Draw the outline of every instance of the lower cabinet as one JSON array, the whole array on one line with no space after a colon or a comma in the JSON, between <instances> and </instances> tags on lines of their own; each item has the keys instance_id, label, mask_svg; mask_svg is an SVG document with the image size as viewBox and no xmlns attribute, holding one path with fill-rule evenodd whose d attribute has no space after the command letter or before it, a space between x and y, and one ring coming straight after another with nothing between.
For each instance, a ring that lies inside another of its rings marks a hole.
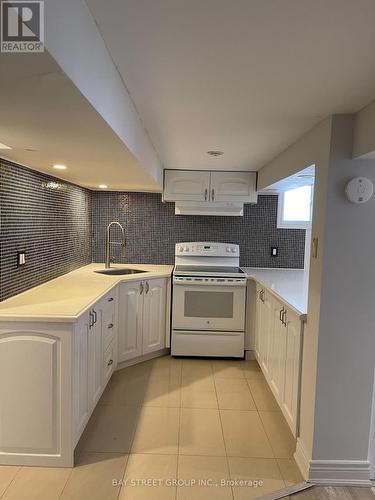
<instances>
[{"instance_id":1,"label":"lower cabinet","mask_svg":"<svg viewBox=\"0 0 375 500\"><path fill-rule=\"evenodd\" d=\"M119 346L120 360L124 360L160 350L166 346L166 333L169 323L170 278L153 278L148 280L123 282L116 286L93 305L76 320L51 322L45 321L14 321L0 322L0 465L14 465L64 467L72 467L74 462L74 449L117 364Z\"/></svg>"},{"instance_id":2,"label":"lower cabinet","mask_svg":"<svg viewBox=\"0 0 375 500\"><path fill-rule=\"evenodd\" d=\"M0 322L0 465L72 466L74 445L73 444L71 419L72 399L71 341L72 337L71 324L35 322L20 322ZM87 402L82 401L82 407L87 406Z\"/></svg>"},{"instance_id":3,"label":"lower cabinet","mask_svg":"<svg viewBox=\"0 0 375 500\"><path fill-rule=\"evenodd\" d=\"M255 355L267 381L295 437L298 432L300 373L303 323L295 312L280 301L266 289L257 284L256 291L256 317L255 340Z\"/></svg>"},{"instance_id":4,"label":"lower cabinet","mask_svg":"<svg viewBox=\"0 0 375 500\"><path fill-rule=\"evenodd\" d=\"M102 367L103 361L102 330L101 312L94 309L89 313L88 340L88 391L89 407L90 409L95 407L101 395L103 387Z\"/></svg>"},{"instance_id":5,"label":"lower cabinet","mask_svg":"<svg viewBox=\"0 0 375 500\"><path fill-rule=\"evenodd\" d=\"M155 278L149 280L133 282L124 282L119 285L119 317L118 340L119 349L118 356L119 362L130 360L139 356L163 349L165 345L167 314L167 278Z\"/></svg>"},{"instance_id":6,"label":"lower cabinet","mask_svg":"<svg viewBox=\"0 0 375 500\"><path fill-rule=\"evenodd\" d=\"M119 315L118 344L119 348L118 353L118 357L120 362L140 356L142 352L143 308L143 301L144 281L136 281L132 282L124 282L119 284Z\"/></svg>"},{"instance_id":7,"label":"lower cabinet","mask_svg":"<svg viewBox=\"0 0 375 500\"><path fill-rule=\"evenodd\" d=\"M292 429L298 429L299 406L300 381L302 346L302 330L303 326L297 314L291 311L287 311L285 319L287 324L286 329L287 334L286 347L286 352L284 386L282 401L282 410L285 417Z\"/></svg>"},{"instance_id":8,"label":"lower cabinet","mask_svg":"<svg viewBox=\"0 0 375 500\"><path fill-rule=\"evenodd\" d=\"M74 328L73 389L73 420L75 443L79 439L93 410L98 402L117 364L117 341L115 333L117 329L116 313L117 309L116 290L113 290L97 302L88 312L81 316Z\"/></svg>"}]
</instances>

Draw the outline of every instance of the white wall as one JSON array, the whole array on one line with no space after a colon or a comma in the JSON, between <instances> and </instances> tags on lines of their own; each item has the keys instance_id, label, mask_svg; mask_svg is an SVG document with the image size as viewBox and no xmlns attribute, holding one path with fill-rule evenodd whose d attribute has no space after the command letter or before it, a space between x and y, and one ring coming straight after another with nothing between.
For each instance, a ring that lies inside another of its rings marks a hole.
<instances>
[{"instance_id":1,"label":"white wall","mask_svg":"<svg viewBox=\"0 0 375 500\"><path fill-rule=\"evenodd\" d=\"M318 482L333 481L345 483L349 478L364 483L369 477L368 449L370 436L373 395L375 347L375 271L374 260L375 236L375 196L365 205L354 205L347 201L344 192L345 184L350 178L360 175L370 177L375 183L375 160L354 161L352 155L355 116L351 115L334 116L322 123L261 170L260 179L264 188L282 176L289 175L312 163L316 165L312 238L318 238L318 257L310 259L309 296L307 323L305 329L302 374L300 435L298 439L296 458L306 477ZM369 454L375 457L375 451L371 449Z\"/></svg>"},{"instance_id":2,"label":"white wall","mask_svg":"<svg viewBox=\"0 0 375 500\"><path fill-rule=\"evenodd\" d=\"M346 182L351 178L358 175L370 177L375 183L375 161L357 162L351 159L354 124L354 116L334 116L332 124L332 143L326 188L325 239L322 249L323 267L321 292L314 434L312 460L367 460L371 414L375 345L375 272L374 259L375 237L375 198L362 205L354 205L347 201L344 192Z\"/></svg>"},{"instance_id":3,"label":"white wall","mask_svg":"<svg viewBox=\"0 0 375 500\"><path fill-rule=\"evenodd\" d=\"M374 134L375 126L375 101L371 103L356 114L353 147L353 158L375 158L375 132Z\"/></svg>"},{"instance_id":4,"label":"white wall","mask_svg":"<svg viewBox=\"0 0 375 500\"><path fill-rule=\"evenodd\" d=\"M141 164L145 167L156 181L162 186L162 165L152 144L144 128L129 94L107 50L103 40L84 0L46 0L45 5L45 45L47 49L68 76L124 143Z\"/></svg>"},{"instance_id":5,"label":"white wall","mask_svg":"<svg viewBox=\"0 0 375 500\"><path fill-rule=\"evenodd\" d=\"M313 237L319 238L319 247L323 249L326 206L326 189L330 150L332 118L328 118L315 127L298 141L274 159L260 170L258 180L260 187L264 188L284 178L299 172L311 164L315 164L315 173L314 204L313 219L311 232ZM322 270L322 252L319 252L317 259L310 259L308 319L305 329L304 339L301 399L300 430L299 446L304 457L304 469L308 469L308 463L311 459L313 447L316 373L319 329L321 280Z\"/></svg>"},{"instance_id":6,"label":"white wall","mask_svg":"<svg viewBox=\"0 0 375 500\"><path fill-rule=\"evenodd\" d=\"M271 185L304 169L314 164L324 162L327 148L329 135L330 119L326 119L314 127L298 141L292 145L263 167L258 174L258 189L264 189Z\"/></svg>"}]
</instances>

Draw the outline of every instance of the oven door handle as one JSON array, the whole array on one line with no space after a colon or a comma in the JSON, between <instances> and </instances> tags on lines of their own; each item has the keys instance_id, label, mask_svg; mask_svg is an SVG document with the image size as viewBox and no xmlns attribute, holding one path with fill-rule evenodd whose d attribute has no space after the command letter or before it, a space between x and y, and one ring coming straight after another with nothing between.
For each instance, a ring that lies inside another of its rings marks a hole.
<instances>
[{"instance_id":1,"label":"oven door handle","mask_svg":"<svg viewBox=\"0 0 375 500\"><path fill-rule=\"evenodd\" d=\"M195 281L191 280L179 279L178 280L174 279L173 281L173 285L175 286L180 285L187 286L185 285L192 286L224 286L229 287L227 286L238 287L242 287L246 286L246 279L244 279L240 281L232 281L234 282L228 281L221 282L201 281Z\"/></svg>"}]
</instances>

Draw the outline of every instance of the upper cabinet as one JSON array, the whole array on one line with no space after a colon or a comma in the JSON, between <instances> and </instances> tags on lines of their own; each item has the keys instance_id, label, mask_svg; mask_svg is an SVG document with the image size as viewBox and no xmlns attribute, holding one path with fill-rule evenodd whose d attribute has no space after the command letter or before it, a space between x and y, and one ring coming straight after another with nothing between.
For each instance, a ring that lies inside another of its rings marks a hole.
<instances>
[{"instance_id":1,"label":"upper cabinet","mask_svg":"<svg viewBox=\"0 0 375 500\"><path fill-rule=\"evenodd\" d=\"M250 172L198 171L190 170L164 170L164 188L163 197L165 201L189 201L212 202L232 202L253 203L257 203L256 182L256 172Z\"/></svg>"},{"instance_id":2,"label":"upper cabinet","mask_svg":"<svg viewBox=\"0 0 375 500\"><path fill-rule=\"evenodd\" d=\"M210 195L211 201L240 201L246 203L257 203L256 182L256 172L217 172L211 172L210 187L211 188Z\"/></svg>"},{"instance_id":3,"label":"upper cabinet","mask_svg":"<svg viewBox=\"0 0 375 500\"><path fill-rule=\"evenodd\" d=\"M210 172L198 171L170 170L165 170L164 187L164 200L167 201L185 200L190 201L207 201L209 196L210 182Z\"/></svg>"}]
</instances>

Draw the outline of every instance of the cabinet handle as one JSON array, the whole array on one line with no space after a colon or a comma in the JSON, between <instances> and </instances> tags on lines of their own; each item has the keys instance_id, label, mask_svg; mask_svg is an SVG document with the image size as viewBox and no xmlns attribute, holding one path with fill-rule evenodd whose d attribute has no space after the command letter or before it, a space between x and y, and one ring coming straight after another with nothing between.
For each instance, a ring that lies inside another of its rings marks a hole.
<instances>
[{"instance_id":1,"label":"cabinet handle","mask_svg":"<svg viewBox=\"0 0 375 500\"><path fill-rule=\"evenodd\" d=\"M283 319L284 309L283 307L280 311L279 316L280 321L283 323Z\"/></svg>"},{"instance_id":2,"label":"cabinet handle","mask_svg":"<svg viewBox=\"0 0 375 500\"><path fill-rule=\"evenodd\" d=\"M214 201L215 199L215 192L214 188L212 188L211 193L211 200Z\"/></svg>"},{"instance_id":3,"label":"cabinet handle","mask_svg":"<svg viewBox=\"0 0 375 500\"><path fill-rule=\"evenodd\" d=\"M91 329L94 323L92 322L93 316L92 312L90 310L89 315L89 329Z\"/></svg>"},{"instance_id":4,"label":"cabinet handle","mask_svg":"<svg viewBox=\"0 0 375 500\"><path fill-rule=\"evenodd\" d=\"M114 327L113 323L110 323L107 328L110 329L112 329Z\"/></svg>"},{"instance_id":5,"label":"cabinet handle","mask_svg":"<svg viewBox=\"0 0 375 500\"><path fill-rule=\"evenodd\" d=\"M139 294L142 295L143 293L144 287L144 283L142 282L140 282L139 289Z\"/></svg>"},{"instance_id":6,"label":"cabinet handle","mask_svg":"<svg viewBox=\"0 0 375 500\"><path fill-rule=\"evenodd\" d=\"M111 366L113 363L113 359L110 359L107 364L107 366Z\"/></svg>"},{"instance_id":7,"label":"cabinet handle","mask_svg":"<svg viewBox=\"0 0 375 500\"><path fill-rule=\"evenodd\" d=\"M285 309L283 314L282 321L284 326L287 326L287 310Z\"/></svg>"},{"instance_id":8,"label":"cabinet handle","mask_svg":"<svg viewBox=\"0 0 375 500\"><path fill-rule=\"evenodd\" d=\"M265 301L265 290L261 290L261 297L260 297L262 302L264 303Z\"/></svg>"},{"instance_id":9,"label":"cabinet handle","mask_svg":"<svg viewBox=\"0 0 375 500\"><path fill-rule=\"evenodd\" d=\"M146 280L146 286L145 284L146 288L146 294L148 294L149 290L149 284Z\"/></svg>"},{"instance_id":10,"label":"cabinet handle","mask_svg":"<svg viewBox=\"0 0 375 500\"><path fill-rule=\"evenodd\" d=\"M108 299L108 302L112 302L114 299L115 298L111 297Z\"/></svg>"},{"instance_id":11,"label":"cabinet handle","mask_svg":"<svg viewBox=\"0 0 375 500\"><path fill-rule=\"evenodd\" d=\"M94 309L93 311L93 315L94 317L93 324L94 326L97 322L97 313Z\"/></svg>"},{"instance_id":12,"label":"cabinet handle","mask_svg":"<svg viewBox=\"0 0 375 500\"><path fill-rule=\"evenodd\" d=\"M205 201L207 201L208 197L208 190L206 187L204 197Z\"/></svg>"}]
</instances>

